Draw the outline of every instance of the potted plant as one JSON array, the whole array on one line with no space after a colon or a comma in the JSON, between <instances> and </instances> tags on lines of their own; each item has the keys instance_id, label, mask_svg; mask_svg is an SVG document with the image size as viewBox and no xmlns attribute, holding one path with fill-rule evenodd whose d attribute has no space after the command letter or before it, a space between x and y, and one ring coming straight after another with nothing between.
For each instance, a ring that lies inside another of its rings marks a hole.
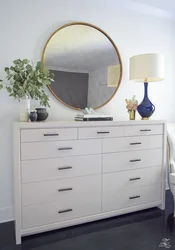
<instances>
[{"instance_id":1,"label":"potted plant","mask_svg":"<svg viewBox=\"0 0 175 250\"><path fill-rule=\"evenodd\" d=\"M45 93L44 88L49 85L53 82L54 74L44 67L42 62L40 61L35 64L27 59L22 60L18 59L13 61L13 65L10 68L8 67L5 68L7 82L3 82L0 79L0 89L4 85L10 96L20 101L20 121L28 121L28 117L29 117L28 113L30 109L30 99L40 100L40 105L47 107L49 107L49 96Z\"/></svg>"}]
</instances>

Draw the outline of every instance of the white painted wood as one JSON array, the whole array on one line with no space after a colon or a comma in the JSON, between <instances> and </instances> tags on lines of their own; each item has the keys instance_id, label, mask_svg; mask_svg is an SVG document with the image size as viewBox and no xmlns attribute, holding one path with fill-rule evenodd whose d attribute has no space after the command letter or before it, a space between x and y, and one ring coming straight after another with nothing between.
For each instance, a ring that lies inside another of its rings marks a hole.
<instances>
[{"instance_id":1,"label":"white painted wood","mask_svg":"<svg viewBox=\"0 0 175 250\"><path fill-rule=\"evenodd\" d=\"M162 201L161 200L159 201L153 202L140 205L127 208L123 208L118 210L97 214L88 216L86 216L79 218L72 219L60 222L56 222L42 226L39 226L21 230L21 234L22 236L31 235L36 233L40 233L52 230L63 228L70 226L73 226L79 224L90 222L111 217L129 213L134 212L145 209L156 207L160 205Z\"/></svg>"},{"instance_id":2,"label":"white painted wood","mask_svg":"<svg viewBox=\"0 0 175 250\"><path fill-rule=\"evenodd\" d=\"M49 141L66 140L70 140L77 139L77 128L65 128L61 129L55 128L51 128L49 129L37 129L21 130L21 142L36 142Z\"/></svg>"},{"instance_id":3,"label":"white painted wood","mask_svg":"<svg viewBox=\"0 0 175 250\"><path fill-rule=\"evenodd\" d=\"M163 125L159 124L160 125L152 125L151 123L151 125L129 126L125 127L125 136L140 136L144 135L142 136L149 135L162 135L163 133Z\"/></svg>"},{"instance_id":4,"label":"white painted wood","mask_svg":"<svg viewBox=\"0 0 175 250\"><path fill-rule=\"evenodd\" d=\"M67 157L59 158L45 159L33 160L21 161L22 183L25 183L42 181L58 179L75 177L92 175L101 173L102 158L100 154L99 155L83 156L79 156Z\"/></svg>"},{"instance_id":5,"label":"white painted wood","mask_svg":"<svg viewBox=\"0 0 175 250\"><path fill-rule=\"evenodd\" d=\"M163 147L164 151L163 149L162 165L162 180L161 178L162 184L161 197L162 201L161 205L158 207L162 210L165 210L165 197L166 181L166 175L167 159L167 149L166 151L167 147L167 125L165 122L163 125L164 129L163 138Z\"/></svg>"},{"instance_id":6,"label":"white painted wood","mask_svg":"<svg viewBox=\"0 0 175 250\"><path fill-rule=\"evenodd\" d=\"M161 166L156 166L158 167L155 167L139 169L124 171L117 172L111 173L107 173L102 175L102 182L103 194L108 193L110 196L110 192L119 192L120 189L129 189L135 187L139 187L156 184L157 183L161 183L161 177L162 171Z\"/></svg>"},{"instance_id":7,"label":"white painted wood","mask_svg":"<svg viewBox=\"0 0 175 250\"><path fill-rule=\"evenodd\" d=\"M161 183L157 183L156 185L133 187L134 188L120 190L114 189L113 190L111 186L107 189L103 190L103 194L102 201L103 199L102 206L102 212L106 212L124 208L127 207L132 207L146 203L154 202L157 201L161 200ZM132 197L137 197L138 195L138 198L133 199L129 199Z\"/></svg>"},{"instance_id":8,"label":"white painted wood","mask_svg":"<svg viewBox=\"0 0 175 250\"><path fill-rule=\"evenodd\" d=\"M100 140L76 140L72 141L62 141L42 142L21 143L21 160L40 159L44 158L65 157L72 156L96 154L100 154L102 151L102 141Z\"/></svg>"},{"instance_id":9,"label":"white painted wood","mask_svg":"<svg viewBox=\"0 0 175 250\"><path fill-rule=\"evenodd\" d=\"M101 127L126 126L132 126L141 125L139 126L146 125L153 125L157 124L158 125L163 124L161 125L165 124L165 121L163 120L138 120L114 121L90 121L84 122L80 121L47 121L47 120L43 122L34 122L36 123L29 122L23 123L25 122L14 122L14 125L18 127L18 129L41 129L48 128L46 129L57 128L72 128L91 127Z\"/></svg>"},{"instance_id":10,"label":"white painted wood","mask_svg":"<svg viewBox=\"0 0 175 250\"><path fill-rule=\"evenodd\" d=\"M37 123L14 123L14 185L16 232L16 241L19 245L21 241L21 236L31 234L78 224L136 211L156 206L164 210L165 202L165 166L166 144L166 125L164 121L126 121L122 122L118 121L106 122L46 122ZM42 131L69 131L67 134L63 133L59 140L53 137L42 141ZM55 191L65 185L67 189L69 184L73 185L73 190L64 191L60 193ZM95 137L97 128L102 132L107 129L111 130L109 134L98 134L100 137ZM66 213L58 214L58 209L74 209ZM154 129L150 131L141 131L145 133L136 135L142 128L147 129L147 127ZM75 138L70 139L72 129L78 132ZM135 178L137 174L141 178L128 183L128 178ZM128 195L141 195L136 199L128 199ZM130 156L132 161L138 156L142 160L138 162L130 162ZM72 166L72 168L64 169L59 173L57 169L67 166ZM57 150L63 147L70 147L73 149L65 150ZM161 134L160 129L163 125L163 133ZM137 142L142 143L135 145L129 145ZM67 206L72 204L72 208ZM126 134L126 131L131 134Z\"/></svg>"},{"instance_id":11,"label":"white painted wood","mask_svg":"<svg viewBox=\"0 0 175 250\"><path fill-rule=\"evenodd\" d=\"M158 149L144 150L136 151L132 151L115 153L111 153L103 154L103 165L102 172L105 173L112 172L130 170L128 169L143 168L148 168L154 166L161 166L162 164L162 148Z\"/></svg>"},{"instance_id":12,"label":"white painted wood","mask_svg":"<svg viewBox=\"0 0 175 250\"><path fill-rule=\"evenodd\" d=\"M162 135L153 135L151 136L147 136L131 137L117 138L113 138L103 139L103 153L117 152L128 151L140 150L149 149L162 148L163 144L163 140Z\"/></svg>"},{"instance_id":13,"label":"white painted wood","mask_svg":"<svg viewBox=\"0 0 175 250\"><path fill-rule=\"evenodd\" d=\"M101 175L92 175L90 176L78 177L58 180L54 180L45 182L29 183L22 185L22 206L26 206L38 204L51 202L58 201L63 208L69 206L75 202L80 205L87 199L87 196L92 197L92 196L98 200L101 195ZM66 189L70 189L66 191L62 191Z\"/></svg>"},{"instance_id":14,"label":"white painted wood","mask_svg":"<svg viewBox=\"0 0 175 250\"><path fill-rule=\"evenodd\" d=\"M80 139L84 139L101 138L118 137L123 137L124 135L124 127L95 127L93 128L79 128L78 131L78 138Z\"/></svg>"},{"instance_id":15,"label":"white painted wood","mask_svg":"<svg viewBox=\"0 0 175 250\"><path fill-rule=\"evenodd\" d=\"M37 205L22 207L22 222L23 228L28 228L48 224L60 221L70 220L71 219L86 216L88 215L101 213L101 175L86 177L80 177L75 180L72 179L72 183L70 183L74 188L73 192L61 193L59 195L55 189L55 194L59 196L55 200L55 196L50 188L49 184L45 185L42 183L40 187L43 191L43 192L47 192L45 198L41 191L41 192L38 192L39 186L38 188L39 183L38 182L36 191L34 185L32 189L36 195L26 193L27 189L24 190L27 196L22 198L25 198L25 204L28 203L27 198L32 202L37 203ZM61 184L59 186L60 188L67 187L67 183L64 183L64 180L60 180ZM73 210L68 212L63 213L59 213L59 211L65 210L69 209ZM47 195L47 203L42 203ZM27 185L31 186L33 184L23 184ZM40 193L41 197L38 197L39 193ZM37 197L40 200L37 202ZM87 184L89 179L89 185ZM57 184L54 188L55 188L56 190Z\"/></svg>"},{"instance_id":16,"label":"white painted wood","mask_svg":"<svg viewBox=\"0 0 175 250\"><path fill-rule=\"evenodd\" d=\"M15 124L13 128L13 162L14 166L13 171L13 175L14 181L13 179L14 189L14 212L15 226L15 230L16 244L21 244L21 179L20 152L20 131L18 128L17 124Z\"/></svg>"}]
</instances>

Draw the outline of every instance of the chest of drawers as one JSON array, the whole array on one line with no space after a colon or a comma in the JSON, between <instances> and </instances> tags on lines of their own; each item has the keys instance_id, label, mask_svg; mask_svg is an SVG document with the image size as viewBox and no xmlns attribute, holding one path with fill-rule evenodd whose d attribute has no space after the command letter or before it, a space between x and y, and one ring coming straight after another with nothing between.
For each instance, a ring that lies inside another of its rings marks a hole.
<instances>
[{"instance_id":1,"label":"chest of drawers","mask_svg":"<svg viewBox=\"0 0 175 250\"><path fill-rule=\"evenodd\" d=\"M158 207L164 210L165 202L165 163L166 141L166 124L162 121L130 121L126 122L55 122L33 123L14 123L14 209L16 232L16 243L20 244L22 236L65 227L96 220L153 207Z\"/></svg>"}]
</instances>

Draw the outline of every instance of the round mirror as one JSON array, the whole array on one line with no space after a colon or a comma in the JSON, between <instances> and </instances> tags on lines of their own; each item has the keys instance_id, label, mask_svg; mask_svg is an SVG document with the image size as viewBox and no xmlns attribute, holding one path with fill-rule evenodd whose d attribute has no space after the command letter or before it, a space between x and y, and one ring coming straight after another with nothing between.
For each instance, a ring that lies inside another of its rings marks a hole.
<instances>
[{"instance_id":1,"label":"round mirror","mask_svg":"<svg viewBox=\"0 0 175 250\"><path fill-rule=\"evenodd\" d=\"M69 107L75 109L83 109L87 107L90 107L94 109L100 108L110 101L115 94L120 84L122 76L122 65L119 52L116 46L110 37L101 29L93 25L86 23L72 23L65 25L54 32L48 40L43 51L42 60L45 66L54 73L54 82L49 87L51 92L60 102Z\"/></svg>"}]
</instances>

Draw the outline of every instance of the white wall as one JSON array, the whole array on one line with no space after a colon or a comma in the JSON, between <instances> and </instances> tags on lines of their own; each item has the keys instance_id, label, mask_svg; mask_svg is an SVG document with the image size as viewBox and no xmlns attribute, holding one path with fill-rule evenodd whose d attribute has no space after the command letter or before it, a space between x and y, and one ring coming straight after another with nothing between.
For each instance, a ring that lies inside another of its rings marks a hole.
<instances>
[{"instance_id":1,"label":"white wall","mask_svg":"<svg viewBox=\"0 0 175 250\"><path fill-rule=\"evenodd\" d=\"M11 64L14 59L19 58L26 58L34 60L39 60L46 41L55 29L66 23L76 21L85 21L96 25L103 29L112 37L119 49L123 63L123 79L120 87L114 99L102 109L118 120L128 119L128 115L125 109L125 98L128 98L135 94L140 102L143 96L143 88L142 84L130 84L128 80L128 58L135 54L152 52L165 54L166 70L166 80L163 82L150 84L150 98L156 106L156 111L152 119L162 119L175 120L175 109L174 86L175 72L174 67L175 63L174 50L174 29L172 20L140 14L138 12L126 10L122 7L118 5L116 0L107 1L101 0L37 0L32 0L28 1L22 0L0 0L0 78L3 77L3 68ZM4 91L0 91L0 105L1 109L0 116L0 221L9 220L13 218L12 207L13 207L12 178L12 122L18 120L19 116L19 106L17 102L10 99ZM64 120L70 120L74 118L76 112L69 109L50 96L51 102L50 116L49 119Z\"/></svg>"}]
</instances>

